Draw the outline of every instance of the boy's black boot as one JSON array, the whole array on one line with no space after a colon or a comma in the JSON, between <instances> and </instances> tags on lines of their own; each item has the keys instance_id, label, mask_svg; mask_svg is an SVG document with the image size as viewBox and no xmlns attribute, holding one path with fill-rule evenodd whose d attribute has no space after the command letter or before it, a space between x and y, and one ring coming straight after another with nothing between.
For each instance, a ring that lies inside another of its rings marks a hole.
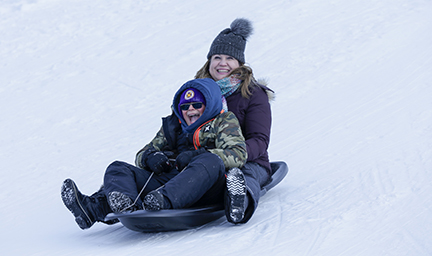
<instances>
[{"instance_id":1,"label":"boy's black boot","mask_svg":"<svg viewBox=\"0 0 432 256\"><path fill-rule=\"evenodd\" d=\"M164 209L168 209L171 208L169 201L165 198L161 192L157 190L156 190L149 192L144 198L143 203L144 209L150 211L156 211Z\"/></svg>"},{"instance_id":2,"label":"boy's black boot","mask_svg":"<svg viewBox=\"0 0 432 256\"><path fill-rule=\"evenodd\" d=\"M139 209L134 203L131 198L122 193L117 191L114 191L109 193L108 198L108 203L113 212L117 213L124 212L129 212L134 211Z\"/></svg>"},{"instance_id":3,"label":"boy's black boot","mask_svg":"<svg viewBox=\"0 0 432 256\"><path fill-rule=\"evenodd\" d=\"M83 195L79 190L73 180L67 179L62 183L61 193L61 197L64 204L74 216L76 222L81 229L87 229L91 227L94 223L99 221L107 224L113 224L118 222L118 220L114 220L106 222L103 220L107 214L111 212L107 202L106 198L103 193L99 191L90 196Z\"/></svg>"}]
</instances>

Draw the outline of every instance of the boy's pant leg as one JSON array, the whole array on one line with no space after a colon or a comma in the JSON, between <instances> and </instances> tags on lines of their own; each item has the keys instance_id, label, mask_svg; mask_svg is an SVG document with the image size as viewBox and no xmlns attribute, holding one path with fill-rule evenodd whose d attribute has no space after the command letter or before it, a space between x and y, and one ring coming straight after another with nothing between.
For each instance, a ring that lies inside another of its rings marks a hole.
<instances>
[{"instance_id":1,"label":"boy's pant leg","mask_svg":"<svg viewBox=\"0 0 432 256\"><path fill-rule=\"evenodd\" d=\"M109 193L115 191L123 193L135 201L139 193L148 180L152 172L121 161L116 161L109 165L105 173L104 180L104 192L107 198ZM160 175L153 175L140 197L137 201L137 205L142 205L142 199L147 193L156 189L162 186L167 182L178 174L177 170L173 169L171 172Z\"/></svg>"},{"instance_id":2,"label":"boy's pant leg","mask_svg":"<svg viewBox=\"0 0 432 256\"><path fill-rule=\"evenodd\" d=\"M183 171L166 183L164 187L160 189L163 195L170 200L173 209L176 209L189 207L197 203L202 204L213 204L219 202L223 202L223 189L225 182L225 169L223 161L216 155L211 153L203 153L193 158L187 167Z\"/></svg>"}]
</instances>

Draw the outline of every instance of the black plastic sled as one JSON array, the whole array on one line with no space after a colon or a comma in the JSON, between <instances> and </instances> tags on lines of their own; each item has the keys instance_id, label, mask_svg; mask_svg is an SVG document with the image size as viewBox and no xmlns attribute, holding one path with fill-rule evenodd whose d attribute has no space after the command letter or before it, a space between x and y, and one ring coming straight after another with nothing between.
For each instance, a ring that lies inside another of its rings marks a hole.
<instances>
[{"instance_id":1,"label":"black plastic sled","mask_svg":"<svg viewBox=\"0 0 432 256\"><path fill-rule=\"evenodd\" d=\"M117 219L127 228L139 232L157 232L176 231L189 229L197 227L218 219L224 216L225 214L223 206L208 206L206 207L162 210L158 211L151 211L141 210L125 213L111 213L106 216L105 221ZM288 167L286 163L281 161L271 162L271 166L273 174L269 183L262 188L260 196L263 196L268 191L282 181L288 172Z\"/></svg>"}]
</instances>

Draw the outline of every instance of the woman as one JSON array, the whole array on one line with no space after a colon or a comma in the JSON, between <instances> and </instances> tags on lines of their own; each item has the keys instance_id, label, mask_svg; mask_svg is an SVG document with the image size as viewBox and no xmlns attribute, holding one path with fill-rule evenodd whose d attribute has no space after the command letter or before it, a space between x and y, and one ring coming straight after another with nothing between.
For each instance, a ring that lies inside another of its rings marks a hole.
<instances>
[{"instance_id":1,"label":"woman","mask_svg":"<svg viewBox=\"0 0 432 256\"><path fill-rule=\"evenodd\" d=\"M83 229L89 228L97 221L103 222L106 215L111 212L118 212L129 211L143 208L147 210L176 209L205 204L223 204L224 198L225 174L228 169L239 169L246 161L247 155L245 141L236 117L232 112L223 111L222 106L220 89L214 80L208 78L191 80L183 85L177 92L174 97L172 106L173 114L163 119L162 126L153 140L137 153L135 162L136 166L123 162L117 161L108 166L104 178L104 185L102 189L90 197L80 193L75 183L70 178L64 181L61 194L64 204L73 214L78 225Z\"/></svg>"},{"instance_id":2,"label":"woman","mask_svg":"<svg viewBox=\"0 0 432 256\"><path fill-rule=\"evenodd\" d=\"M227 178L226 215L228 220L233 223L246 223L252 216L258 204L261 187L266 184L271 176L271 169L267 150L269 145L271 125L271 112L269 98L273 98L273 91L255 80L251 68L245 65L244 52L247 38L252 34L252 27L250 21L243 19L236 19L231 23L230 28L224 29L214 40L210 48L205 65L197 73L195 78L212 78L217 82L226 101L228 110L234 113L238 119L245 139L248 155L247 162L239 173L236 169L228 171Z\"/></svg>"}]
</instances>

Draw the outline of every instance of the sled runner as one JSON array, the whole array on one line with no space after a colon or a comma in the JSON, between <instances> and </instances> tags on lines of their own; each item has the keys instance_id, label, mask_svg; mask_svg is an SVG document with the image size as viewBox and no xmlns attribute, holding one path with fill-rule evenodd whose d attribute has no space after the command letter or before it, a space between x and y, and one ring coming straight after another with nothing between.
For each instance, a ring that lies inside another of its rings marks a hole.
<instances>
[{"instance_id":1,"label":"sled runner","mask_svg":"<svg viewBox=\"0 0 432 256\"><path fill-rule=\"evenodd\" d=\"M106 216L105 221L119 219L122 224L129 229L140 232L153 232L174 231L190 229L197 227L218 219L225 215L223 206L205 206L207 207L162 210L158 211L152 211L140 210L132 212L120 213L111 213ZM286 163L281 161L271 162L271 166L273 174L269 183L262 188L261 192L261 196L281 182L288 172L288 167Z\"/></svg>"}]
</instances>

